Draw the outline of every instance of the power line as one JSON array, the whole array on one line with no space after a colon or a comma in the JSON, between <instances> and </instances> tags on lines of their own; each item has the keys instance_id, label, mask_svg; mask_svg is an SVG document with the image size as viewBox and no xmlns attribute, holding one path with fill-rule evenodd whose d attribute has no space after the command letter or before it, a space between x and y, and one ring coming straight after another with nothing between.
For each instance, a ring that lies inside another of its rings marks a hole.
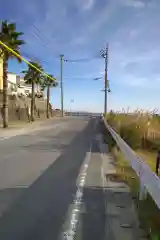
<instances>
[{"instance_id":1,"label":"power line","mask_svg":"<svg viewBox=\"0 0 160 240\"><path fill-rule=\"evenodd\" d=\"M31 25L35 28L33 29L37 29L35 30L41 35L41 39L42 37L47 43L49 41L44 34L40 31L38 27L37 27L33 24Z\"/></svg>"},{"instance_id":2,"label":"power line","mask_svg":"<svg viewBox=\"0 0 160 240\"><path fill-rule=\"evenodd\" d=\"M47 48L49 50L51 50L48 45L48 43L47 45L38 33L37 35L37 33L32 31L31 33L39 40L42 42L43 46Z\"/></svg>"},{"instance_id":3,"label":"power line","mask_svg":"<svg viewBox=\"0 0 160 240\"><path fill-rule=\"evenodd\" d=\"M37 31L36 32L32 32L32 34L34 34L38 39L42 41L44 46L50 50L53 51L53 49L51 47L49 42L51 41L42 33L42 32L38 27L33 24L32 23L33 28ZM59 59L59 54L55 54L57 58L58 57Z\"/></svg>"},{"instance_id":4,"label":"power line","mask_svg":"<svg viewBox=\"0 0 160 240\"><path fill-rule=\"evenodd\" d=\"M42 42L44 47L45 47L49 50L53 51L53 50L50 45L50 41L49 38L46 37L43 33L35 24L31 24L30 26L32 26L36 31L37 32L31 31L32 34ZM100 53L97 54L92 56L76 59L64 59L65 62L75 63L80 62L87 62L97 58L100 58L101 57ZM56 56L54 57L59 58L59 55L61 54L58 53L54 55ZM45 64L47 64L46 62Z\"/></svg>"},{"instance_id":5,"label":"power line","mask_svg":"<svg viewBox=\"0 0 160 240\"><path fill-rule=\"evenodd\" d=\"M36 57L25 52L26 51L21 51L21 54L26 58L30 60L35 61L40 63L44 62L43 61Z\"/></svg>"},{"instance_id":6,"label":"power line","mask_svg":"<svg viewBox=\"0 0 160 240\"><path fill-rule=\"evenodd\" d=\"M84 80L82 81L88 81L89 80L93 81L94 80L95 81L103 79L102 75L101 77L85 77L81 76L83 77L64 77L64 80L69 80L80 81Z\"/></svg>"},{"instance_id":7,"label":"power line","mask_svg":"<svg viewBox=\"0 0 160 240\"><path fill-rule=\"evenodd\" d=\"M50 47L50 43L49 43L50 41L42 32L38 27L33 24L32 23L33 28L37 31L35 32L32 31L32 34L36 36L43 44L43 46L52 51L54 50ZM75 63L82 62L87 62L97 58L100 58L101 57L100 53L98 53L92 56L76 59L64 59L65 62ZM59 58L59 54L55 54L55 57L58 58Z\"/></svg>"},{"instance_id":8,"label":"power line","mask_svg":"<svg viewBox=\"0 0 160 240\"><path fill-rule=\"evenodd\" d=\"M51 77L45 72L41 70L34 65L30 62L28 61L23 57L11 48L6 45L5 43L0 40L0 45L2 45L4 47L18 58L23 61L25 62L30 66L35 69L39 72L46 76L50 79L55 81L56 79Z\"/></svg>"},{"instance_id":9,"label":"power line","mask_svg":"<svg viewBox=\"0 0 160 240\"><path fill-rule=\"evenodd\" d=\"M42 65L47 65L45 66L51 65L49 63L41 59L40 58L27 53L25 51L21 51L21 54L26 58L31 61L39 63Z\"/></svg>"},{"instance_id":10,"label":"power line","mask_svg":"<svg viewBox=\"0 0 160 240\"><path fill-rule=\"evenodd\" d=\"M48 39L47 41L44 37L44 34L43 36L40 30L38 30L38 28L34 25L32 23L32 25L36 31L37 32L32 32L34 31L30 32L35 36L42 42L44 46L50 50L51 50L49 46Z\"/></svg>"},{"instance_id":11,"label":"power line","mask_svg":"<svg viewBox=\"0 0 160 240\"><path fill-rule=\"evenodd\" d=\"M66 59L63 61L68 62L74 63L79 62L85 62L90 61L97 58L100 58L100 54L95 54L97 55L86 57L87 58L73 59Z\"/></svg>"}]
</instances>

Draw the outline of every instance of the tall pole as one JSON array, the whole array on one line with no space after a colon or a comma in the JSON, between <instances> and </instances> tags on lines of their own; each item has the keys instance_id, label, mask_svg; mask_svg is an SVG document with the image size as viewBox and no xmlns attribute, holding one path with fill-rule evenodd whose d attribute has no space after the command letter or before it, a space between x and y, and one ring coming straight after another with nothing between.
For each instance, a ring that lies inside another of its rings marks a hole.
<instances>
[{"instance_id":1,"label":"tall pole","mask_svg":"<svg viewBox=\"0 0 160 240\"><path fill-rule=\"evenodd\" d=\"M104 114L106 117L107 111L107 100L108 84L108 42L107 45L105 49L101 50L101 55L105 60L105 70L104 85Z\"/></svg>"},{"instance_id":2,"label":"tall pole","mask_svg":"<svg viewBox=\"0 0 160 240\"><path fill-rule=\"evenodd\" d=\"M105 64L105 93L104 108L104 113L106 117L107 111L107 99L108 85L108 43L106 49Z\"/></svg>"},{"instance_id":3,"label":"tall pole","mask_svg":"<svg viewBox=\"0 0 160 240\"><path fill-rule=\"evenodd\" d=\"M61 94L61 116L63 117L64 116L64 112L63 99L64 101L63 96L63 67L64 55L60 55L60 67L61 71L60 69L61 75L60 80Z\"/></svg>"}]
</instances>

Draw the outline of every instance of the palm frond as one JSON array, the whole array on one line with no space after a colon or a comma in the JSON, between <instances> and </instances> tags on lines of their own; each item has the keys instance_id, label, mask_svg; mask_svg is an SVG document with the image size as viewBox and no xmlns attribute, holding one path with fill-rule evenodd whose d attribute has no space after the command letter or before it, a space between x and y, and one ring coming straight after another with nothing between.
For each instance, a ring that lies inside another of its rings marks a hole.
<instances>
[{"instance_id":1,"label":"palm frond","mask_svg":"<svg viewBox=\"0 0 160 240\"><path fill-rule=\"evenodd\" d=\"M25 34L22 32L14 32L11 34L12 38L17 39L21 36Z\"/></svg>"},{"instance_id":2,"label":"palm frond","mask_svg":"<svg viewBox=\"0 0 160 240\"><path fill-rule=\"evenodd\" d=\"M1 33L6 34L8 34L8 29L9 31L8 27L8 23L7 20L5 20L1 22Z\"/></svg>"},{"instance_id":3,"label":"palm frond","mask_svg":"<svg viewBox=\"0 0 160 240\"><path fill-rule=\"evenodd\" d=\"M28 82L29 84L33 82L37 84L43 85L44 81L44 75L40 72L38 71L33 67L34 65L36 68L42 71L44 71L42 65L40 65L40 64L36 62L31 61L29 62L33 65L32 67L31 65L28 65L28 69L24 71L23 70L24 76L24 78L27 84Z\"/></svg>"},{"instance_id":4,"label":"palm frond","mask_svg":"<svg viewBox=\"0 0 160 240\"><path fill-rule=\"evenodd\" d=\"M54 76L50 74L48 76L50 77L45 77L44 80L43 84L45 87L49 86L50 87L54 87L58 86L58 82L57 84L56 80L54 80Z\"/></svg>"},{"instance_id":5,"label":"palm frond","mask_svg":"<svg viewBox=\"0 0 160 240\"><path fill-rule=\"evenodd\" d=\"M16 24L14 23L8 23L8 28L10 32L11 34L11 32L15 32L16 30Z\"/></svg>"},{"instance_id":6,"label":"palm frond","mask_svg":"<svg viewBox=\"0 0 160 240\"><path fill-rule=\"evenodd\" d=\"M10 23L6 20L3 21L1 23L0 40L6 44L7 46L15 51L19 54L20 54L20 46L24 44L25 44L24 40L19 39L20 36L24 34L21 32L17 32L16 29L16 24L14 23ZM5 53L8 57L9 58L17 58L16 56L7 49L5 47L1 46L0 50L1 49L4 54L5 51ZM19 57L18 60L19 61L21 62L21 60Z\"/></svg>"}]
</instances>

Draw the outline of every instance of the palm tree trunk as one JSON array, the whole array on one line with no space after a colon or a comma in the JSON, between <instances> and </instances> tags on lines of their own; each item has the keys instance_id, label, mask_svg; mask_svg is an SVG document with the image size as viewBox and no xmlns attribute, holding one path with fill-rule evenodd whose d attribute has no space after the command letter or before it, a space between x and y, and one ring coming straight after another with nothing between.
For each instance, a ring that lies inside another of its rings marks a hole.
<instances>
[{"instance_id":1,"label":"palm tree trunk","mask_svg":"<svg viewBox=\"0 0 160 240\"><path fill-rule=\"evenodd\" d=\"M4 55L3 60L3 128L7 128L8 126L8 81L7 77L8 67L8 57Z\"/></svg>"},{"instance_id":2,"label":"palm tree trunk","mask_svg":"<svg viewBox=\"0 0 160 240\"><path fill-rule=\"evenodd\" d=\"M35 120L34 116L35 102L35 87L34 80L32 80L32 92L31 105L31 121L34 121Z\"/></svg>"},{"instance_id":3,"label":"palm tree trunk","mask_svg":"<svg viewBox=\"0 0 160 240\"><path fill-rule=\"evenodd\" d=\"M49 107L50 93L50 88L51 87L47 86L47 118L49 118Z\"/></svg>"}]
</instances>

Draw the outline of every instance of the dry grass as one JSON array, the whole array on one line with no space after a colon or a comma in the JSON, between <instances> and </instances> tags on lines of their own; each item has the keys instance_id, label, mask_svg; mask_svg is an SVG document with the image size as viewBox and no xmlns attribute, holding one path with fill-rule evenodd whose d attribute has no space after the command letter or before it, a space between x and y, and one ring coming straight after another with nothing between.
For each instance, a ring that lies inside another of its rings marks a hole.
<instances>
[{"instance_id":1,"label":"dry grass","mask_svg":"<svg viewBox=\"0 0 160 240\"><path fill-rule=\"evenodd\" d=\"M138 112L133 113L132 115L128 114L114 114L112 111L108 116L108 121L109 123L121 136L136 152L144 161L146 161L153 171L155 171L155 168L157 152L160 148L160 117L158 116L151 116L153 115L147 113L143 114L141 114Z\"/></svg>"},{"instance_id":2,"label":"dry grass","mask_svg":"<svg viewBox=\"0 0 160 240\"><path fill-rule=\"evenodd\" d=\"M134 113L130 114L125 113L121 114L116 114L113 112L112 112L109 114L108 114L107 118L111 125L115 127L118 131L121 126L128 126L131 124L136 124L139 129L143 132L147 132L146 131L150 132L150 131L153 132L153 131L160 135L160 117L155 115L151 115L150 113L143 113L135 111ZM149 131L148 130L149 128Z\"/></svg>"},{"instance_id":3,"label":"dry grass","mask_svg":"<svg viewBox=\"0 0 160 240\"><path fill-rule=\"evenodd\" d=\"M151 152L142 150L138 150L137 152L136 150L137 155L145 162L149 165L153 172L155 172L156 165L156 161L157 153L155 152Z\"/></svg>"}]
</instances>

